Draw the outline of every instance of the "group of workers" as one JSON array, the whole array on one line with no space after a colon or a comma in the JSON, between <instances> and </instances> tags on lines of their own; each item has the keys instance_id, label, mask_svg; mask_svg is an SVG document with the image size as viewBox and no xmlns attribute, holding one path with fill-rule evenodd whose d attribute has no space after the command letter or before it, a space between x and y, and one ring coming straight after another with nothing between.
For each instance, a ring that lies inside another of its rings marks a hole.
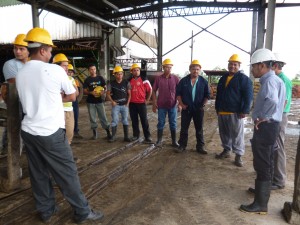
<instances>
[{"instance_id":1,"label":"group of workers","mask_svg":"<svg viewBox=\"0 0 300 225\"><path fill-rule=\"evenodd\" d=\"M76 164L70 145L74 135L81 137L78 132L78 86L72 77L75 72L67 57L62 52L53 57L53 62L49 63L54 45L48 31L37 27L24 34L17 35L14 44L15 59L6 62L3 68L6 82L15 82L23 112L21 136L26 148L32 188L37 210L42 220L46 223L57 210L52 182L52 178L60 188L65 198L71 205L74 211L74 219L77 224L90 220L100 220L104 217L103 213L92 210L81 189ZM158 114L156 145L160 147L163 143L163 133L167 114L174 152L179 153L186 151L188 140L188 129L193 118L196 136L196 151L200 154L206 154L203 130L204 108L210 98L210 90L207 80L200 76L202 66L198 60L193 60L189 67L189 74L180 79L172 73L173 62L169 59L165 59L162 64L163 71L161 75L157 76L152 87L148 79L141 75L141 69L136 63L130 67L131 77L124 80L124 72L121 66L116 66L113 71L114 80L107 84L104 78L98 74L95 65L88 65L89 75L84 82L83 91L87 96L86 102L88 110L93 139L98 139L97 119L99 119L101 126L106 132L108 141L115 142L120 113L124 135L124 141L128 142L140 139L139 119L142 126L145 143L152 143L147 116L147 103L152 97L152 111ZM248 189L255 194L254 202L249 205L241 205L240 210L245 212L266 214L268 202L271 190L284 188L286 180L284 138L291 98L291 83L281 70L284 65L269 49L259 49L251 55L251 71L254 77L260 79L261 87L255 101L252 116L254 123L254 134L251 140L254 168L257 174L254 188ZM218 84L215 105L218 121L218 125L223 151L214 157L220 160L231 157L231 150L235 155L234 164L239 167L243 166L242 157L245 153L244 134L244 118L250 113L253 101L253 82L240 70L241 60L237 54L233 54L228 61L228 73L221 77ZM104 104L106 100L112 103L111 120L110 124L107 119ZM181 112L181 127L178 143L176 136L178 112ZM133 136L129 137L128 113L131 119Z\"/></svg>"}]
</instances>

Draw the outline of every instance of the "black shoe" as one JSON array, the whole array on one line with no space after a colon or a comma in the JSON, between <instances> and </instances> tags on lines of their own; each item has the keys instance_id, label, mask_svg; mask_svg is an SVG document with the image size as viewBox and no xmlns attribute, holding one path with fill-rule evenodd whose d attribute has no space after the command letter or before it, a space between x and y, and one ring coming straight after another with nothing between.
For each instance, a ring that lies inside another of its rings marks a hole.
<instances>
[{"instance_id":1,"label":"black shoe","mask_svg":"<svg viewBox=\"0 0 300 225\"><path fill-rule=\"evenodd\" d=\"M56 205L55 204L53 211L50 213L40 213L40 217L43 222L45 223L49 222L51 218L55 213L59 211L59 207Z\"/></svg>"},{"instance_id":2,"label":"black shoe","mask_svg":"<svg viewBox=\"0 0 300 225\"><path fill-rule=\"evenodd\" d=\"M173 150L177 153L181 153L185 151L187 149L185 147L181 146L178 147Z\"/></svg>"},{"instance_id":3,"label":"black shoe","mask_svg":"<svg viewBox=\"0 0 300 225\"><path fill-rule=\"evenodd\" d=\"M81 159L80 159L76 157L74 157L74 162L77 163L81 162Z\"/></svg>"},{"instance_id":4,"label":"black shoe","mask_svg":"<svg viewBox=\"0 0 300 225\"><path fill-rule=\"evenodd\" d=\"M236 154L234 164L239 167L243 167L243 162L241 158L241 155Z\"/></svg>"},{"instance_id":5,"label":"black shoe","mask_svg":"<svg viewBox=\"0 0 300 225\"><path fill-rule=\"evenodd\" d=\"M92 132L93 130L93 135L92 139L96 140L97 138L98 140L98 134L97 129L93 129Z\"/></svg>"},{"instance_id":6,"label":"black shoe","mask_svg":"<svg viewBox=\"0 0 300 225\"><path fill-rule=\"evenodd\" d=\"M286 186L281 186L274 184L272 184L270 188L271 190L275 190L284 189L285 187Z\"/></svg>"},{"instance_id":7,"label":"black shoe","mask_svg":"<svg viewBox=\"0 0 300 225\"><path fill-rule=\"evenodd\" d=\"M255 188L249 187L248 189L248 193L249 192L253 194L255 194Z\"/></svg>"},{"instance_id":8,"label":"black shoe","mask_svg":"<svg viewBox=\"0 0 300 225\"><path fill-rule=\"evenodd\" d=\"M139 137L135 136L134 136L129 140L134 141L135 141L139 139Z\"/></svg>"},{"instance_id":9,"label":"black shoe","mask_svg":"<svg viewBox=\"0 0 300 225\"><path fill-rule=\"evenodd\" d=\"M99 211L100 212L96 212L92 210L91 211L87 217L83 219L75 219L75 223L79 224L89 221L98 221L103 219L104 218L104 214L103 213Z\"/></svg>"},{"instance_id":10,"label":"black shoe","mask_svg":"<svg viewBox=\"0 0 300 225\"><path fill-rule=\"evenodd\" d=\"M215 158L219 159L230 158L230 150L228 150L224 149L220 154L216 154Z\"/></svg>"},{"instance_id":11,"label":"black shoe","mask_svg":"<svg viewBox=\"0 0 300 225\"><path fill-rule=\"evenodd\" d=\"M200 154L208 154L208 153L202 146L201 148L197 148L197 152Z\"/></svg>"},{"instance_id":12,"label":"black shoe","mask_svg":"<svg viewBox=\"0 0 300 225\"><path fill-rule=\"evenodd\" d=\"M148 144L152 144L153 143L151 137L147 137L149 138L145 138L143 142L143 143Z\"/></svg>"},{"instance_id":13,"label":"black shoe","mask_svg":"<svg viewBox=\"0 0 300 225\"><path fill-rule=\"evenodd\" d=\"M74 134L74 138L77 139L83 139L83 137L77 132L75 133Z\"/></svg>"}]
</instances>

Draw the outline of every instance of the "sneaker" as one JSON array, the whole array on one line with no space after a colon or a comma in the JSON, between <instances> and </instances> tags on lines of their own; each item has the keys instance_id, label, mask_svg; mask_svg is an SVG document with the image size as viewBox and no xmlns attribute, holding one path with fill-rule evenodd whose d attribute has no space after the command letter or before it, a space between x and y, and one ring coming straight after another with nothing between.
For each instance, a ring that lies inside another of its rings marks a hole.
<instances>
[{"instance_id":1,"label":"sneaker","mask_svg":"<svg viewBox=\"0 0 300 225\"><path fill-rule=\"evenodd\" d=\"M55 213L59 211L59 207L56 205L55 204L53 211L50 213L40 213L40 217L43 222L45 223L49 222L51 218Z\"/></svg>"},{"instance_id":2,"label":"sneaker","mask_svg":"<svg viewBox=\"0 0 300 225\"><path fill-rule=\"evenodd\" d=\"M243 162L241 156L241 155L236 154L234 164L239 167L243 167Z\"/></svg>"},{"instance_id":3,"label":"sneaker","mask_svg":"<svg viewBox=\"0 0 300 225\"><path fill-rule=\"evenodd\" d=\"M89 221L98 221L103 219L104 218L104 214L103 213L99 211L100 212L94 212L96 211L92 210L91 211L87 217L85 218L79 219L75 219L75 223L79 224Z\"/></svg>"},{"instance_id":4,"label":"sneaker","mask_svg":"<svg viewBox=\"0 0 300 225\"><path fill-rule=\"evenodd\" d=\"M229 158L230 156L230 150L228 150L224 149L220 154L216 154L215 158L220 159Z\"/></svg>"}]
</instances>

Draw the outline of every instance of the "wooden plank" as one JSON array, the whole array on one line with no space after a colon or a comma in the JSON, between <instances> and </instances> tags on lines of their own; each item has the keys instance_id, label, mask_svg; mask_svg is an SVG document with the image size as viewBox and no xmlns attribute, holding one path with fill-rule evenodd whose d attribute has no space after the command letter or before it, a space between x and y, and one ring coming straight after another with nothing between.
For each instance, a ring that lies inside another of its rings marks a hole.
<instances>
[{"instance_id":1,"label":"wooden plank","mask_svg":"<svg viewBox=\"0 0 300 225\"><path fill-rule=\"evenodd\" d=\"M288 223L296 225L300 225L300 137L299 135L296 158L295 171L294 190L293 198L293 202L285 202L284 205L282 212L285 218Z\"/></svg>"},{"instance_id":2,"label":"wooden plank","mask_svg":"<svg viewBox=\"0 0 300 225\"><path fill-rule=\"evenodd\" d=\"M7 164L7 177L2 177L0 181L0 187L1 191L8 192L14 191L16 189L20 188L21 182L20 151L21 153L20 138L21 116L20 109L20 105L18 96L15 84L5 84L8 85L8 92L7 97L8 95L7 108L7 125L8 141Z\"/></svg>"}]
</instances>

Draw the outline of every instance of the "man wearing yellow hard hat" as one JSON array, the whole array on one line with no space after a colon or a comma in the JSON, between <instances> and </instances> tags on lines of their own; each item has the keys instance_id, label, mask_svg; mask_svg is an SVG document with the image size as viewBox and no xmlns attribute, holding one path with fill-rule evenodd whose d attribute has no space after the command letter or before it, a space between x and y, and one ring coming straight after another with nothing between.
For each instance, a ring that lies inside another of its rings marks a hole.
<instances>
[{"instance_id":1,"label":"man wearing yellow hard hat","mask_svg":"<svg viewBox=\"0 0 300 225\"><path fill-rule=\"evenodd\" d=\"M97 74L97 70L95 65L91 63L88 67L89 77L86 78L83 85L84 92L87 96L86 102L89 114L89 116L91 127L93 134L93 139L97 139L98 138L98 134L97 130L98 126L97 121L97 114L99 119L102 128L105 129L107 135L107 139L110 139L111 137L110 129L110 125L107 119L105 109L104 102L104 98L106 90L106 82L104 78L100 75Z\"/></svg>"},{"instance_id":2,"label":"man wearing yellow hard hat","mask_svg":"<svg viewBox=\"0 0 300 225\"><path fill-rule=\"evenodd\" d=\"M15 83L15 78L17 73L24 65L28 60L29 56L29 52L27 47L28 43L24 41L24 39L26 35L24 34L18 34L15 38L14 42L13 43L13 51L15 58L14 58L10 60L6 61L3 67L3 72L5 79L6 82L11 83ZM1 154L5 154L7 151L8 140L7 139L7 128L5 127L3 132L2 141L2 145ZM7 92L6 85L2 85L1 88L1 94L4 101L7 102Z\"/></svg>"},{"instance_id":3,"label":"man wearing yellow hard hat","mask_svg":"<svg viewBox=\"0 0 300 225\"><path fill-rule=\"evenodd\" d=\"M76 99L76 100L72 102L73 111L74 115L74 138L81 139L83 138L79 133L78 118L79 120L79 108L78 95ZM75 75L75 71L73 65L69 63L68 66L68 75L72 77ZM78 90L79 93L80 91L79 92L80 87L80 84L78 80L74 78L75 84Z\"/></svg>"},{"instance_id":4,"label":"man wearing yellow hard hat","mask_svg":"<svg viewBox=\"0 0 300 225\"><path fill-rule=\"evenodd\" d=\"M123 79L124 72L121 66L116 66L113 71L113 74L115 78L115 80L111 81L107 88L107 99L111 102L112 106L112 110L111 114L112 118L111 126L112 132L112 136L110 140L108 141L113 142L117 139L116 138L117 126L119 122L119 114L121 114L121 119L123 126L124 137L124 141L129 142L130 142L130 140L128 134L128 108L131 97L131 87L129 81L125 79Z\"/></svg>"},{"instance_id":5,"label":"man wearing yellow hard hat","mask_svg":"<svg viewBox=\"0 0 300 225\"><path fill-rule=\"evenodd\" d=\"M140 76L141 70L140 66L137 64L132 64L130 71L132 75L129 80L131 87L131 97L129 105L129 109L130 115L132 122L133 135L132 140L133 141L137 140L140 136L139 121L139 117L141 122L144 135L144 143L152 143L152 140L149 128L149 125L147 117L147 109L146 104L149 100L151 96L152 92L152 87L148 79L144 77Z\"/></svg>"},{"instance_id":6,"label":"man wearing yellow hard hat","mask_svg":"<svg viewBox=\"0 0 300 225\"><path fill-rule=\"evenodd\" d=\"M231 150L235 155L234 164L239 167L243 167L242 155L243 157L245 151L244 136L244 119L248 113L249 114L253 97L253 85L251 79L240 70L241 61L238 54L233 54L228 61L228 73L222 76L218 82L216 99L215 103L215 107L218 118L218 122L219 132L222 144L223 150L221 153L216 155L217 160L218 159L230 158Z\"/></svg>"},{"instance_id":7,"label":"man wearing yellow hard hat","mask_svg":"<svg viewBox=\"0 0 300 225\"><path fill-rule=\"evenodd\" d=\"M177 87L176 92L177 99L182 109L181 116L181 124L180 137L178 142L179 146L174 151L179 153L185 151L188 141L188 131L190 123L193 118L196 132L197 145L196 143L196 151L200 154L208 154L204 147L205 143L203 133L203 125L204 109L205 105L210 97L210 94L207 80L203 78L200 74L202 66L198 60L193 60L189 66L190 74L181 79Z\"/></svg>"},{"instance_id":8,"label":"man wearing yellow hard hat","mask_svg":"<svg viewBox=\"0 0 300 225\"><path fill-rule=\"evenodd\" d=\"M62 67L49 63L54 45L51 37L48 31L42 28L35 27L26 34L24 41L28 42L28 47L31 59L18 73L16 77L16 85L24 114L21 127L21 135L26 147L31 184L36 209L42 221L47 223L58 209L55 199L55 193L51 181L50 173L59 187L63 196L71 205L74 213L73 218L76 223L81 223L90 220L99 220L103 218L103 213L99 212L94 212L90 207L86 198L82 192L76 165L74 161L71 148L65 136L65 129L64 113L62 101L67 102L76 100L76 90L70 82L66 73Z\"/></svg>"},{"instance_id":9,"label":"man wearing yellow hard hat","mask_svg":"<svg viewBox=\"0 0 300 225\"><path fill-rule=\"evenodd\" d=\"M73 139L74 133L74 116L72 102L65 102L63 103L65 115L65 123L66 135L70 144L71 144ZM67 57L62 53L58 53L53 57L53 61L52 63L56 64L62 67L66 72L71 83L74 87L76 91L76 97L77 97L79 93L75 81L73 77L68 75L68 67L69 61Z\"/></svg>"},{"instance_id":10,"label":"man wearing yellow hard hat","mask_svg":"<svg viewBox=\"0 0 300 225\"><path fill-rule=\"evenodd\" d=\"M163 128L164 130L166 116L168 115L170 131L171 131L172 145L173 146L178 148L178 144L176 139L177 119L177 107L176 92L176 88L179 82L179 78L175 75L171 73L173 65L171 59L165 59L162 64L163 70L163 75L157 76L154 82L153 88L152 99L152 109L155 114L158 110L157 140L156 145L160 146L162 144Z\"/></svg>"}]
</instances>

